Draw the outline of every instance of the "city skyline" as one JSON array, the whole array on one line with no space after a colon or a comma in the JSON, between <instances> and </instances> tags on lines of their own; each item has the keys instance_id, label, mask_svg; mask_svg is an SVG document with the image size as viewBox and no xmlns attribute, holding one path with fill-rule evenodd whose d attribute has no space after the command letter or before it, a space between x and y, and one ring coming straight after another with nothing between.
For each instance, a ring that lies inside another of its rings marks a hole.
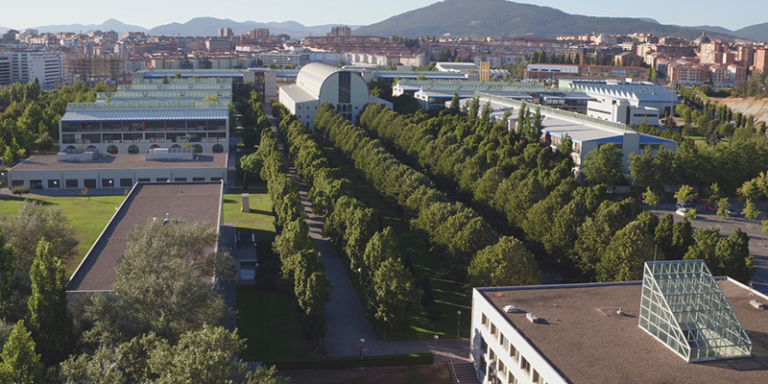
<instances>
[{"instance_id":1,"label":"city skyline","mask_svg":"<svg viewBox=\"0 0 768 384\"><path fill-rule=\"evenodd\" d=\"M182 10L174 3L145 0L135 0L129 9L108 3L101 4L99 9L91 9L90 2L75 0L68 2L66 7L60 2L52 0L38 0L34 12L28 12L26 4L16 3L5 5L0 20L0 27L22 29L51 25L84 24L100 24L109 19L116 19L124 23L150 29L157 26L173 23L183 23L197 17L213 17L237 21L274 22L296 21L307 26L334 24L369 25L396 15L433 4L436 0L392 0L386 3L368 1L362 3L352 0L332 0L326 6L318 7L316 2L308 0L290 0L279 3L259 1L255 2L243 0L230 0L227 7L209 8L209 3L201 0L188 0ZM640 14L636 7L624 7L619 4L605 8L605 3L597 0L584 0L577 3L564 0L539 0L535 5L552 7L567 13L591 16L652 18L663 24L690 26L710 25L735 30L768 21L760 12L744 12L728 14L710 12L711 7L701 6L703 2L696 2L696 8L693 1L669 2L662 0L647 0ZM728 9L742 11L759 5L756 0L732 0ZM657 15L653 11L665 8L666 12ZM532 3L526 0L517 3Z\"/></svg>"}]
</instances>

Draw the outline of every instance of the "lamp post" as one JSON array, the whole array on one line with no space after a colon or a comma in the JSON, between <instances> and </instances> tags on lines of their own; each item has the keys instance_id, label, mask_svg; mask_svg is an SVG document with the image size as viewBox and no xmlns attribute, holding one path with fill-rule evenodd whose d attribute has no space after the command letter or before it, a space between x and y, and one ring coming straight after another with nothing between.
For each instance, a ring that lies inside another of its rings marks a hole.
<instances>
[{"instance_id":1,"label":"lamp post","mask_svg":"<svg viewBox=\"0 0 768 384\"><path fill-rule=\"evenodd\" d=\"M459 309L457 312L457 338L461 337L460 336L460 320L461 312Z\"/></svg>"},{"instance_id":2,"label":"lamp post","mask_svg":"<svg viewBox=\"0 0 768 384\"><path fill-rule=\"evenodd\" d=\"M360 353L361 361L360 365L362 371L363 368L363 363L364 349L364 345L365 339L363 338L360 339L361 344Z\"/></svg>"},{"instance_id":3,"label":"lamp post","mask_svg":"<svg viewBox=\"0 0 768 384\"><path fill-rule=\"evenodd\" d=\"M359 285L362 289L362 268L358 268L357 270L359 277Z\"/></svg>"},{"instance_id":4,"label":"lamp post","mask_svg":"<svg viewBox=\"0 0 768 384\"><path fill-rule=\"evenodd\" d=\"M433 337L434 341L434 347L433 354L436 358L437 350L437 342L439 338L438 335L434 335Z\"/></svg>"}]
</instances>

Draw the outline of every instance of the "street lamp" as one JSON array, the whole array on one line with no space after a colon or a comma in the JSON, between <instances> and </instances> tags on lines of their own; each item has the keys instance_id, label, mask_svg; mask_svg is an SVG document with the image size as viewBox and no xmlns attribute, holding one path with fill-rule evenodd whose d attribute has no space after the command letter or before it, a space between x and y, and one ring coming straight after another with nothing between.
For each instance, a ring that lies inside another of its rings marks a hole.
<instances>
[{"instance_id":1,"label":"street lamp","mask_svg":"<svg viewBox=\"0 0 768 384\"><path fill-rule=\"evenodd\" d=\"M461 337L460 336L460 320L461 312L459 309L457 312L457 338Z\"/></svg>"},{"instance_id":2,"label":"street lamp","mask_svg":"<svg viewBox=\"0 0 768 384\"><path fill-rule=\"evenodd\" d=\"M364 345L365 339L363 338L360 339L361 344L360 353L361 361L361 365L360 363L361 371L363 368L363 363L364 349Z\"/></svg>"},{"instance_id":3,"label":"street lamp","mask_svg":"<svg viewBox=\"0 0 768 384\"><path fill-rule=\"evenodd\" d=\"M359 277L359 285L362 289L362 268L358 268L357 270Z\"/></svg>"},{"instance_id":4,"label":"street lamp","mask_svg":"<svg viewBox=\"0 0 768 384\"><path fill-rule=\"evenodd\" d=\"M436 353L437 342L439 338L438 335L434 335L433 337L434 341L434 348L433 353L436 357L437 351Z\"/></svg>"}]
</instances>

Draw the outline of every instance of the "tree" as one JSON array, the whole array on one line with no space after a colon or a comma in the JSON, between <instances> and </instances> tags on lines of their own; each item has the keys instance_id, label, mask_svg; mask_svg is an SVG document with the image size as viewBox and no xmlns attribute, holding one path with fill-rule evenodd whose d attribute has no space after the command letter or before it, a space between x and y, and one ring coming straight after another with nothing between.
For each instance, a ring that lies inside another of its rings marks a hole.
<instances>
[{"instance_id":1,"label":"tree","mask_svg":"<svg viewBox=\"0 0 768 384\"><path fill-rule=\"evenodd\" d=\"M0 365L0 382L5 383L34 384L43 384L43 379L44 367L40 360L40 356L35 351L35 343L24 325L24 320L19 320L13 330L0 355L2 362Z\"/></svg>"},{"instance_id":2,"label":"tree","mask_svg":"<svg viewBox=\"0 0 768 384\"><path fill-rule=\"evenodd\" d=\"M695 193L693 193L693 188L689 186L684 184L685 185L681 185L677 192L674 195L678 203L685 203L696 197L698 195Z\"/></svg>"},{"instance_id":3,"label":"tree","mask_svg":"<svg viewBox=\"0 0 768 384\"><path fill-rule=\"evenodd\" d=\"M751 225L751 221L756 218L760 215L760 211L756 208L755 204L753 203L751 199L747 199L743 211L741 212L748 221L749 219L748 225Z\"/></svg>"},{"instance_id":4,"label":"tree","mask_svg":"<svg viewBox=\"0 0 768 384\"><path fill-rule=\"evenodd\" d=\"M730 208L730 204L728 198L722 198L718 200L717 204L718 208L716 214L718 216L719 220L719 224L721 225L723 219L726 218L730 217L730 215L728 211Z\"/></svg>"},{"instance_id":5,"label":"tree","mask_svg":"<svg viewBox=\"0 0 768 384\"><path fill-rule=\"evenodd\" d=\"M375 317L387 323L392 328L404 322L419 312L419 302L422 294L414 285L410 274L397 259L389 258L380 265L373 275L373 286L375 293L375 306L376 312Z\"/></svg>"},{"instance_id":6,"label":"tree","mask_svg":"<svg viewBox=\"0 0 768 384\"><path fill-rule=\"evenodd\" d=\"M635 185L642 188L649 187L655 184L655 181L657 177L657 173L654 166L653 151L648 145L643 154L639 155L632 153L629 156L630 164L629 169L631 178Z\"/></svg>"},{"instance_id":7,"label":"tree","mask_svg":"<svg viewBox=\"0 0 768 384\"><path fill-rule=\"evenodd\" d=\"M421 280L420 288L422 288L423 294L421 301L422 306L426 307L430 306L434 304L434 294L432 286L431 278L426 271Z\"/></svg>"},{"instance_id":8,"label":"tree","mask_svg":"<svg viewBox=\"0 0 768 384\"><path fill-rule=\"evenodd\" d=\"M659 196L654 193L649 186L647 189L643 194L644 200L644 202L648 205L653 209L659 204L660 200Z\"/></svg>"},{"instance_id":9,"label":"tree","mask_svg":"<svg viewBox=\"0 0 768 384\"><path fill-rule=\"evenodd\" d=\"M182 222L169 225L151 221L144 227L138 227L129 233L127 248L117 269L116 280L113 286L115 295L94 295L85 307L86 318L93 322L93 327L83 336L87 340L116 344L127 341L139 335L153 332L161 337L175 342L182 333L201 328L203 324L217 324L229 311L219 291L202 279L209 279L216 272L225 272L227 264L231 265L229 254L212 254L209 247L217 241L217 233L214 227L203 223L190 225Z\"/></svg>"},{"instance_id":10,"label":"tree","mask_svg":"<svg viewBox=\"0 0 768 384\"><path fill-rule=\"evenodd\" d=\"M468 276L469 286L476 287L512 286L540 284L540 272L533 256L520 241L512 237L503 237L497 244L481 250L472 261L469 267Z\"/></svg>"},{"instance_id":11,"label":"tree","mask_svg":"<svg viewBox=\"0 0 768 384\"><path fill-rule=\"evenodd\" d=\"M604 184L608 189L613 190L618 182L623 172L622 157L622 152L614 144L605 144L588 153L584 160L583 171L588 181L593 185Z\"/></svg>"},{"instance_id":12,"label":"tree","mask_svg":"<svg viewBox=\"0 0 768 384\"><path fill-rule=\"evenodd\" d=\"M713 183L710 187L708 191L709 193L709 197L708 202L713 205L718 204L719 199L722 195L722 191L720 189L718 185L718 183Z\"/></svg>"},{"instance_id":13,"label":"tree","mask_svg":"<svg viewBox=\"0 0 768 384\"><path fill-rule=\"evenodd\" d=\"M716 275L723 275L731 277L745 284L747 284L754 274L756 269L753 265L754 257L749 255L749 236L738 228L729 235L727 239L721 239L715 249L715 256L719 264L716 269Z\"/></svg>"},{"instance_id":14,"label":"tree","mask_svg":"<svg viewBox=\"0 0 768 384\"><path fill-rule=\"evenodd\" d=\"M459 113L460 109L460 101L459 96L457 92L455 92L451 101L450 108L450 112L454 114L455 114Z\"/></svg>"},{"instance_id":15,"label":"tree","mask_svg":"<svg viewBox=\"0 0 768 384\"><path fill-rule=\"evenodd\" d=\"M653 238L645 230L639 222L635 221L626 226L625 228L617 232L610 244L606 249L604 256L597 266L597 279L602 282L615 281L625 281L638 280L642 278L644 261L652 260L654 252Z\"/></svg>"},{"instance_id":16,"label":"tree","mask_svg":"<svg viewBox=\"0 0 768 384\"><path fill-rule=\"evenodd\" d=\"M37 247L37 256L30 270L30 274L32 293L28 301L31 330L43 360L49 366L64 360L69 353L69 340L71 336L71 320L68 310L66 291L68 280L65 274L65 267L57 255L52 252L53 248L49 242L41 240Z\"/></svg>"}]
</instances>

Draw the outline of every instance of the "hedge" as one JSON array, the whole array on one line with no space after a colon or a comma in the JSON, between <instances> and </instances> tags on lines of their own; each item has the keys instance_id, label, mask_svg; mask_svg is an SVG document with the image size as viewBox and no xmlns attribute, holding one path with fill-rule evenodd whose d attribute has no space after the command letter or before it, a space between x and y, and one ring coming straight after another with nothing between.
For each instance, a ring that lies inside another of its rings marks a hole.
<instances>
[{"instance_id":1,"label":"hedge","mask_svg":"<svg viewBox=\"0 0 768 384\"><path fill-rule=\"evenodd\" d=\"M361 358L359 356L351 357L329 358L317 360L277 361L265 361L264 365L273 365L279 370L316 369L347 369L365 367L371 368L376 367L410 366L423 365L433 365L435 356L431 353L421 353L419 354L406 354L392 355L368 356Z\"/></svg>"}]
</instances>

